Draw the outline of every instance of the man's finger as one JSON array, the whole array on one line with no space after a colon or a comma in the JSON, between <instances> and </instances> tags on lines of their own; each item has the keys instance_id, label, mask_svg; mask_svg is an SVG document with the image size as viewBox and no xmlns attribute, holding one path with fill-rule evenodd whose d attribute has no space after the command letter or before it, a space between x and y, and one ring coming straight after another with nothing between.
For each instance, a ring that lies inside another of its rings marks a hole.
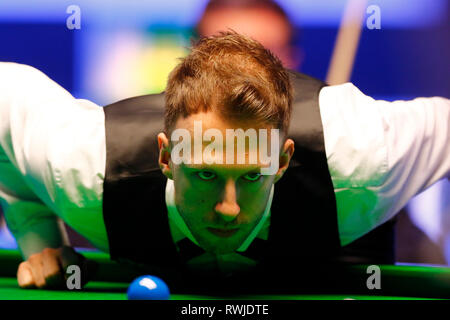
<instances>
[{"instance_id":1,"label":"man's finger","mask_svg":"<svg viewBox=\"0 0 450 320\"><path fill-rule=\"evenodd\" d=\"M46 284L43 272L42 257L43 256L39 253L30 256L28 260L27 260L30 266L31 271L34 279L35 285L39 288L43 288Z\"/></svg>"},{"instance_id":2,"label":"man's finger","mask_svg":"<svg viewBox=\"0 0 450 320\"><path fill-rule=\"evenodd\" d=\"M35 283L31 269L31 267L27 261L25 261L20 264L18 268L17 275L18 285L22 288L33 288L35 287Z\"/></svg>"}]
</instances>

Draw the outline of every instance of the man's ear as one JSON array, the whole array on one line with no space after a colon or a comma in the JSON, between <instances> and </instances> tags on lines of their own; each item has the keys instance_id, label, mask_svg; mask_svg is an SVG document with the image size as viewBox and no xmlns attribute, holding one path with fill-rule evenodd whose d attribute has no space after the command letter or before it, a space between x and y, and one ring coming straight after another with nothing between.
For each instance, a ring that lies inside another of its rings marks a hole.
<instances>
[{"instance_id":1,"label":"man's ear","mask_svg":"<svg viewBox=\"0 0 450 320\"><path fill-rule=\"evenodd\" d=\"M158 161L160 168L162 172L167 178L172 179L173 179L172 170L170 166L170 161L171 161L169 140L165 134L161 132L157 135L159 150L159 157Z\"/></svg>"},{"instance_id":2,"label":"man's ear","mask_svg":"<svg viewBox=\"0 0 450 320\"><path fill-rule=\"evenodd\" d=\"M291 139L287 139L284 144L282 149L280 152L279 165L279 169L275 175L275 178L274 183L281 179L288 167L291 159L295 150L294 145L295 145L293 140Z\"/></svg>"}]
</instances>

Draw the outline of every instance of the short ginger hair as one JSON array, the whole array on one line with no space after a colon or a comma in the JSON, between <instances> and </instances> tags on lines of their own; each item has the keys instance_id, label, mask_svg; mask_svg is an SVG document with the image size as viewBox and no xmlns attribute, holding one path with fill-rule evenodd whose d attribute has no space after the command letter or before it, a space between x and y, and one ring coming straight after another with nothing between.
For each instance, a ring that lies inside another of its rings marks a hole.
<instances>
[{"instance_id":1,"label":"short ginger hair","mask_svg":"<svg viewBox=\"0 0 450 320\"><path fill-rule=\"evenodd\" d=\"M220 117L234 121L251 120L258 124L267 125L280 130L283 134L287 134L290 119L292 100L292 90L288 73L284 68L280 60L258 42L248 37L232 31L225 31L213 36L200 38L192 47L189 55L181 59L180 63L170 73L165 93L165 131L167 135L171 132L179 118L202 112L215 111Z\"/></svg>"}]
</instances>

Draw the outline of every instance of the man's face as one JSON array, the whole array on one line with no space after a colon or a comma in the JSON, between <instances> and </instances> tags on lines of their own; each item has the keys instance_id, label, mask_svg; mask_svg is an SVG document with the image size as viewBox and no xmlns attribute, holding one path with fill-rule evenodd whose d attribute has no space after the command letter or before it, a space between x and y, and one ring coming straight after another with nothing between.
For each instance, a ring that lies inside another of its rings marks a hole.
<instances>
[{"instance_id":1,"label":"man's face","mask_svg":"<svg viewBox=\"0 0 450 320\"><path fill-rule=\"evenodd\" d=\"M225 151L223 155L223 164L207 164L203 157L201 164L187 163L175 164L172 158L164 150L164 143L165 135L161 133L158 137L161 152L160 157L160 164L165 174L174 181L175 193L175 202L178 210L193 235L204 250L217 254L231 252L239 248L242 243L261 219L267 204L272 186L281 176L287 166L293 151L293 141L288 139L288 148L283 148L280 154L280 169L277 168L276 173L271 175L261 175L261 168L268 166L260 162L250 163L251 154L259 151L259 147L251 148L246 143L244 164L231 163L225 163ZM191 134L193 144L194 136L194 121L201 121L203 133L209 129L218 129L226 138L226 129L240 129L246 130L250 128L257 130L262 128L244 122L232 124L223 120L213 112L195 114L178 120L174 129L187 129ZM211 141L203 142L202 153ZM227 142L224 138L223 143L224 151L227 147ZM239 152L236 148L235 161ZM169 147L166 151L174 149Z\"/></svg>"}]
</instances>

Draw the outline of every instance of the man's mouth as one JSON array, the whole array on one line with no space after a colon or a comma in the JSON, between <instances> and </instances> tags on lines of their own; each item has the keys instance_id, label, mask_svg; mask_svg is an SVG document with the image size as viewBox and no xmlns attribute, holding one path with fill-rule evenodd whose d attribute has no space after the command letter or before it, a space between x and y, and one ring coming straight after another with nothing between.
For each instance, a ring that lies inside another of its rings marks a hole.
<instances>
[{"instance_id":1,"label":"man's mouth","mask_svg":"<svg viewBox=\"0 0 450 320\"><path fill-rule=\"evenodd\" d=\"M224 238L233 236L239 229L240 228L226 229L218 228L214 228L208 227L207 229L213 234L219 237L223 237Z\"/></svg>"}]
</instances>

